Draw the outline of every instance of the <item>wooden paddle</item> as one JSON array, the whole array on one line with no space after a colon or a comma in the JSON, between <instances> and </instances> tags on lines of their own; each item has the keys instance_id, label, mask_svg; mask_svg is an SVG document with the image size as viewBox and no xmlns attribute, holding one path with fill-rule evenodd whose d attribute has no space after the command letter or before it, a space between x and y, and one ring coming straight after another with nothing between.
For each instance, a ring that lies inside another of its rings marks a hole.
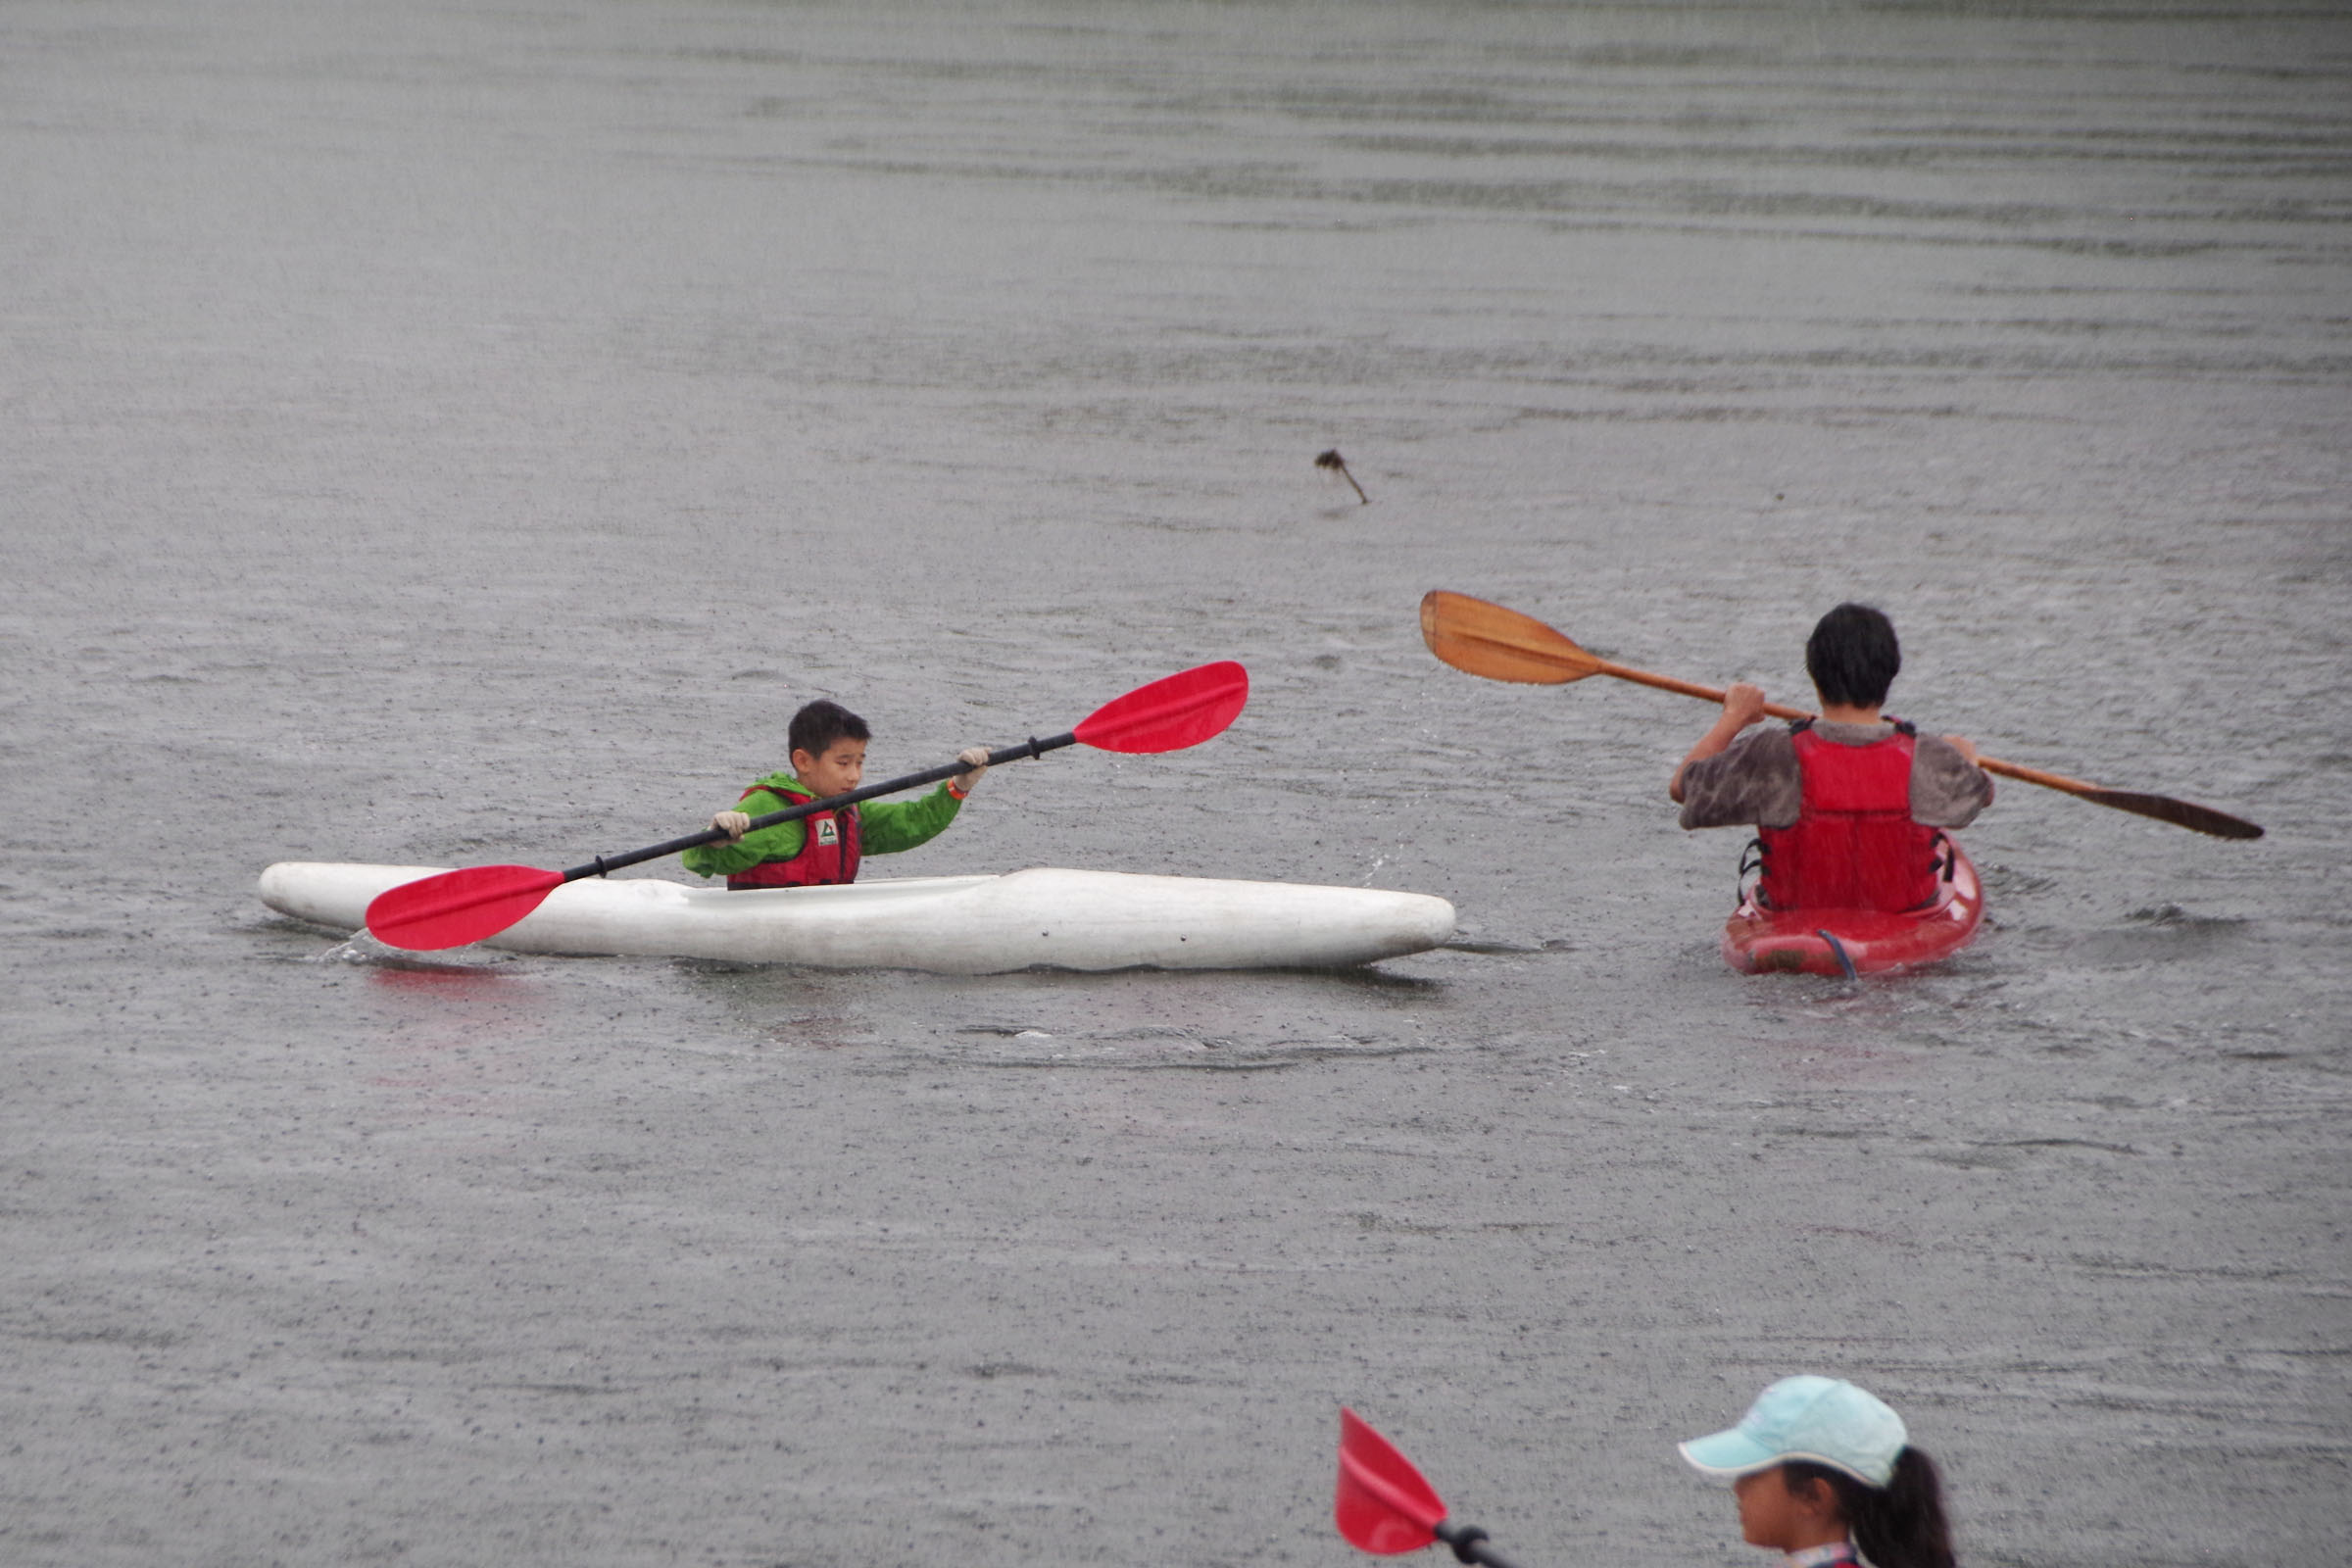
<instances>
[{"instance_id":1,"label":"wooden paddle","mask_svg":"<svg viewBox=\"0 0 2352 1568\"><path fill-rule=\"evenodd\" d=\"M433 951L461 946L492 936L527 916L557 886L728 838L721 829L710 829L558 872L517 865L469 866L390 888L371 902L366 913L368 929L381 942L411 951ZM1129 754L1168 752L1196 745L1223 731L1247 705L1248 675L1242 664L1228 661L1194 667L1136 689L1096 710L1069 732L991 752L987 763L992 766L1076 744ZM751 818L749 832L947 778L968 769L960 760Z\"/></svg>"},{"instance_id":2,"label":"wooden paddle","mask_svg":"<svg viewBox=\"0 0 2352 1568\"><path fill-rule=\"evenodd\" d=\"M1343 1407L1339 1470L1334 1508L1335 1525L1346 1540L1360 1549L1374 1554L1400 1554L1444 1542L1461 1563L1512 1568L1511 1562L1488 1544L1486 1531L1449 1523L1445 1504L1410 1460L1351 1410Z\"/></svg>"},{"instance_id":3,"label":"wooden paddle","mask_svg":"<svg viewBox=\"0 0 2352 1568\"><path fill-rule=\"evenodd\" d=\"M1592 655L1544 622L1498 605L1443 590L1426 594L1419 612L1424 640L1439 660L1470 673L1501 681L1561 684L1599 674L1721 704L1724 691L1619 664ZM2163 796L2118 790L1980 755L1975 761L1984 771L2074 795L2090 802L2226 839L2253 840L2265 834L2261 826L2204 806ZM1801 710L1769 703L1763 711L1773 716L1791 719L1811 716Z\"/></svg>"}]
</instances>

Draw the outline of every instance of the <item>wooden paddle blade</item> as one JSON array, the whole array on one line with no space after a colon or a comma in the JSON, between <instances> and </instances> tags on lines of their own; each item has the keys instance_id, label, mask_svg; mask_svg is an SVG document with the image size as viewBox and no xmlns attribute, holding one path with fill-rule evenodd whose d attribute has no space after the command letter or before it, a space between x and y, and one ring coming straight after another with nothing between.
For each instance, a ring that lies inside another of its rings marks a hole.
<instances>
[{"instance_id":1,"label":"wooden paddle blade","mask_svg":"<svg viewBox=\"0 0 2352 1568\"><path fill-rule=\"evenodd\" d=\"M1459 669L1491 679L1524 683L1562 684L1599 672L1605 662L1541 620L1498 605L1447 591L1434 590L1425 595L1419 611L1424 641L1438 659Z\"/></svg>"},{"instance_id":2,"label":"wooden paddle blade","mask_svg":"<svg viewBox=\"0 0 2352 1568\"><path fill-rule=\"evenodd\" d=\"M1249 677L1243 664L1225 660L1184 670L1131 691L1097 710L1072 730L1079 742L1094 748L1129 754L1169 752L1199 744L1224 731L1241 712L1249 697Z\"/></svg>"},{"instance_id":3,"label":"wooden paddle blade","mask_svg":"<svg viewBox=\"0 0 2352 1568\"><path fill-rule=\"evenodd\" d=\"M2250 840L2262 838L2266 829L2250 821L2190 802L2149 794L2095 788L2077 792L2084 800L2224 839Z\"/></svg>"},{"instance_id":4,"label":"wooden paddle blade","mask_svg":"<svg viewBox=\"0 0 2352 1568\"><path fill-rule=\"evenodd\" d=\"M453 870L391 888L370 902L366 913L368 930L384 944L410 951L435 951L467 945L503 931L528 915L564 878L562 873L515 865L489 865Z\"/></svg>"},{"instance_id":5,"label":"wooden paddle blade","mask_svg":"<svg viewBox=\"0 0 2352 1568\"><path fill-rule=\"evenodd\" d=\"M1446 1519L1446 1505L1408 1459L1351 1410L1344 1407L1334 1519L1342 1536L1360 1549L1377 1554L1396 1554L1424 1548L1435 1542L1437 1527Z\"/></svg>"},{"instance_id":6,"label":"wooden paddle blade","mask_svg":"<svg viewBox=\"0 0 2352 1568\"><path fill-rule=\"evenodd\" d=\"M2265 830L2257 824L2206 807L2169 797L2109 789L2086 781L1979 754L1975 762L1984 771L2076 796L2086 801L2222 838L2244 841L2263 838Z\"/></svg>"}]
</instances>

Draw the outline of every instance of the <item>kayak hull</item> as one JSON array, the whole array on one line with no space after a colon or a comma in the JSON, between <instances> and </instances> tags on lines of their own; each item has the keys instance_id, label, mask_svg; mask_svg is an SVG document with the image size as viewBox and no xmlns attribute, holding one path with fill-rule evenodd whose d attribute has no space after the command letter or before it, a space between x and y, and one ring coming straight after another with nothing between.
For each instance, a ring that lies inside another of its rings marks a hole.
<instances>
[{"instance_id":1,"label":"kayak hull","mask_svg":"<svg viewBox=\"0 0 2352 1568\"><path fill-rule=\"evenodd\" d=\"M674 956L840 968L894 967L952 973L993 973L1039 967L1096 971L1140 967L1221 969L1355 966L1440 946L1454 932L1454 909L1443 898L1380 890L1042 868L996 875L875 880L835 887L731 891L648 878L582 880L560 886L528 916L484 943L508 951L560 955ZM259 895L271 909L331 929L361 930L368 902L389 889L447 868L318 862L279 862L262 872Z\"/></svg>"},{"instance_id":2,"label":"kayak hull","mask_svg":"<svg viewBox=\"0 0 2352 1568\"><path fill-rule=\"evenodd\" d=\"M1980 878L1966 855L1952 843L1952 875L1939 885L1938 903L1926 910L1898 914L1857 909L1762 910L1749 898L1726 924L1720 949L1732 968L1745 974L1796 972L1833 976L1898 971L1936 961L1957 952L1976 936L1984 912L1984 894Z\"/></svg>"}]
</instances>

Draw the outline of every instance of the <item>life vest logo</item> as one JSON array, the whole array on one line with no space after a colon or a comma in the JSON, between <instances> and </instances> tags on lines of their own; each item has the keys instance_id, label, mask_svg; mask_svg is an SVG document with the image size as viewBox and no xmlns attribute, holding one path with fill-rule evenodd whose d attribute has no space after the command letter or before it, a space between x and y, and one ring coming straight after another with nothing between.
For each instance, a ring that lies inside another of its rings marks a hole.
<instances>
[{"instance_id":1,"label":"life vest logo","mask_svg":"<svg viewBox=\"0 0 2352 1568\"><path fill-rule=\"evenodd\" d=\"M819 820L816 825L816 842L821 845L832 846L839 842L838 826L836 820L829 816Z\"/></svg>"}]
</instances>

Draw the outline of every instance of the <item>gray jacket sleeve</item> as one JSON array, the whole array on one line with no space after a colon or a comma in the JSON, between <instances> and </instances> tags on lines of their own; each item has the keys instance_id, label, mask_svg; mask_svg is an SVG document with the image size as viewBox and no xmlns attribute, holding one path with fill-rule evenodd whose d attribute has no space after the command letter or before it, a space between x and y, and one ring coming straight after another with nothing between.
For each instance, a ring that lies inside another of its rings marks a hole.
<instances>
[{"instance_id":1,"label":"gray jacket sleeve","mask_svg":"<svg viewBox=\"0 0 2352 1568\"><path fill-rule=\"evenodd\" d=\"M1910 784L1911 814L1915 821L1929 826L1955 829L1969 825L1993 797L1993 778L1968 761L1958 751L1939 738L1922 735L1916 741Z\"/></svg>"},{"instance_id":2,"label":"gray jacket sleeve","mask_svg":"<svg viewBox=\"0 0 2352 1568\"><path fill-rule=\"evenodd\" d=\"M1795 823L1802 806L1802 778L1790 732L1784 725L1773 723L1747 729L1722 754L1688 764L1682 775L1684 802L1679 823L1686 829L1745 825L1781 828Z\"/></svg>"}]
</instances>

